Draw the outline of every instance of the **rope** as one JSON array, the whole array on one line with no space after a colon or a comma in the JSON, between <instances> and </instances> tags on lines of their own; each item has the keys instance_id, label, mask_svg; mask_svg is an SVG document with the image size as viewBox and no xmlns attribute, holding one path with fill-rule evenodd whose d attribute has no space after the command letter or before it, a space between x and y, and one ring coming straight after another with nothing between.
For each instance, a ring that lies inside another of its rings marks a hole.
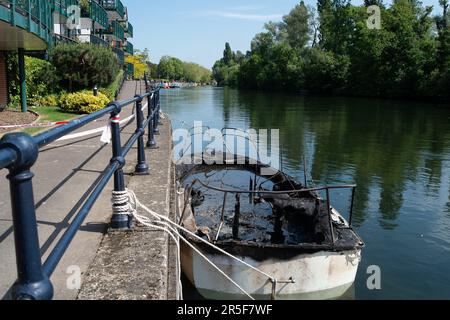
<instances>
[{"instance_id":1,"label":"rope","mask_svg":"<svg viewBox=\"0 0 450 320\"><path fill-rule=\"evenodd\" d=\"M180 243L176 236L177 232L176 230L166 223L161 221L154 221L154 223L148 223L145 221L145 217L138 215L137 210L137 202L132 200L137 199L133 192L134 197L130 197L130 194L128 190L124 191L113 191L112 193L113 213L119 215L129 215L134 217L137 221L146 226L167 233L174 241L177 247L177 254L176 259L177 263L176 267L177 281L177 291L176 295L178 300L183 300L182 290L181 275ZM163 227L153 224L158 223L164 226Z\"/></svg>"},{"instance_id":2,"label":"rope","mask_svg":"<svg viewBox=\"0 0 450 320\"><path fill-rule=\"evenodd\" d=\"M135 193L129 189L122 192L113 191L113 211L117 214L125 214L133 216L139 223L145 226L168 233L174 240L177 245L178 252L177 255L177 268L179 288L181 288L181 264L179 239L185 243L195 251L202 258L250 299L255 300L250 294L226 274L197 248L178 232L178 229L190 235L197 240L202 242L219 252L233 259L266 277L273 283L277 282L276 278L273 277L259 269L240 259L211 243L205 240L194 233L175 223L168 218L148 208L139 201ZM138 208L142 209L152 216L150 217L143 216L138 214Z\"/></svg>"}]
</instances>

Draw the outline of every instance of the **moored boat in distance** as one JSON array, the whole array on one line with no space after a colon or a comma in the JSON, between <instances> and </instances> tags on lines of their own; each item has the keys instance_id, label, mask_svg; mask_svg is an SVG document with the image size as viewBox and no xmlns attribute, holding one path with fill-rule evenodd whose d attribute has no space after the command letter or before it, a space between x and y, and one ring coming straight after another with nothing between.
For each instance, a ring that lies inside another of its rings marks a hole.
<instances>
[{"instance_id":1,"label":"moored boat in distance","mask_svg":"<svg viewBox=\"0 0 450 320\"><path fill-rule=\"evenodd\" d=\"M351 225L351 208L349 222L331 205L329 194L334 190L350 189L353 197L356 186L340 186L309 189L284 173L247 158L235 156L234 164L211 164L211 155L203 154L198 156L189 155L198 160L191 165L177 163L177 177L180 186L176 206L179 223L192 233L183 234L190 244L183 244L181 248L182 271L203 297L207 299L239 299L251 297L257 299L337 299L347 294L353 287L356 277L364 243ZM326 199L319 197L319 191L328 194ZM217 268L223 271L229 278L218 272ZM274 174L266 175L267 169Z\"/></svg>"}]
</instances>

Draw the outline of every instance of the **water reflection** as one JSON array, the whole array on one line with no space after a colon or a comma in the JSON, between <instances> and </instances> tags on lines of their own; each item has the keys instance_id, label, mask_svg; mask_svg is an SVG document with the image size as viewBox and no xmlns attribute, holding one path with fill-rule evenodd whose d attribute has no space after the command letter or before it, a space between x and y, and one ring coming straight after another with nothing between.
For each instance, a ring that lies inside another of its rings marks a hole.
<instances>
[{"instance_id":1,"label":"water reflection","mask_svg":"<svg viewBox=\"0 0 450 320\"><path fill-rule=\"evenodd\" d=\"M450 258L450 107L422 103L346 98L305 97L287 94L246 92L228 89L212 88L197 88L165 93L163 97L163 108L172 118L174 127L181 127L181 120L191 124L196 120L202 120L204 124L216 128L229 127L261 129L279 129L283 158L283 170L303 182L303 155L307 158L308 170L316 185L354 183L358 185L354 210L354 223L368 245L365 252L356 289L356 298L450 298L450 275L448 271ZM374 263L383 269L383 290L379 292L368 291L365 284L367 279L364 268ZM343 214L347 211L350 195L342 193L333 195L334 204Z\"/></svg>"},{"instance_id":2,"label":"water reflection","mask_svg":"<svg viewBox=\"0 0 450 320\"><path fill-rule=\"evenodd\" d=\"M359 99L303 97L292 95L245 92L226 89L222 92L224 97L223 112L224 121L228 125L233 122L232 115L245 110L248 126L256 129L265 128L280 128L284 162L285 167L291 170L300 169L303 154L310 152L313 160L311 171L313 178L319 183L354 182L358 183L357 199L355 206L355 222L360 225L364 222L371 190L379 188L378 208L380 213L379 222L384 229L396 229L396 221L404 202L404 195L408 182L425 184L427 195L432 197L437 193L441 185L443 155L448 155L450 142L449 110L443 107L427 106L417 103L403 103L396 101L387 101ZM307 149L306 145L313 140L312 147Z\"/></svg>"}]
</instances>

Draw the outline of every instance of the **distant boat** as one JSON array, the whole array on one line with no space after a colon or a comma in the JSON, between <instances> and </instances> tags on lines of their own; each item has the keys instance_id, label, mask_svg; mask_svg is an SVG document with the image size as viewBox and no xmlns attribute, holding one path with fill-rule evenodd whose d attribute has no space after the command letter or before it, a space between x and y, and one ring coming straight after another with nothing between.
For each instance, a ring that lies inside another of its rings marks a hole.
<instances>
[{"instance_id":1,"label":"distant boat","mask_svg":"<svg viewBox=\"0 0 450 320\"><path fill-rule=\"evenodd\" d=\"M170 88L174 89L178 89L181 88L181 84L175 82L171 84L170 87Z\"/></svg>"}]
</instances>

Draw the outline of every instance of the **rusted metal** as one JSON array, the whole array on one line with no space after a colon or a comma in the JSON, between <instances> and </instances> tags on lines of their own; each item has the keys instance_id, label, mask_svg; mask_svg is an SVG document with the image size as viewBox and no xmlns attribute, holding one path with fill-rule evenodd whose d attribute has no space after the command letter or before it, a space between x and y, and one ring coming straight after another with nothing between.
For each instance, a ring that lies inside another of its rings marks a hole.
<instances>
[{"instance_id":1,"label":"rusted metal","mask_svg":"<svg viewBox=\"0 0 450 320\"><path fill-rule=\"evenodd\" d=\"M225 220L225 210L227 198L228 192L225 192L224 194L224 198L223 203L221 217L221 222L218 230L217 233L215 240L215 242L217 242L219 238L221 230L224 224Z\"/></svg>"},{"instance_id":2,"label":"rusted metal","mask_svg":"<svg viewBox=\"0 0 450 320\"><path fill-rule=\"evenodd\" d=\"M328 186L315 188L295 190L272 191L266 190L268 191L250 190L252 191L242 190L237 190L220 188L208 185L199 180L196 180L196 183L200 183L204 187L213 190L227 193L240 194L260 194L260 193L277 195L286 194L291 194L302 193L322 191L326 190L343 189L347 189L356 188L356 185L346 185Z\"/></svg>"}]
</instances>

